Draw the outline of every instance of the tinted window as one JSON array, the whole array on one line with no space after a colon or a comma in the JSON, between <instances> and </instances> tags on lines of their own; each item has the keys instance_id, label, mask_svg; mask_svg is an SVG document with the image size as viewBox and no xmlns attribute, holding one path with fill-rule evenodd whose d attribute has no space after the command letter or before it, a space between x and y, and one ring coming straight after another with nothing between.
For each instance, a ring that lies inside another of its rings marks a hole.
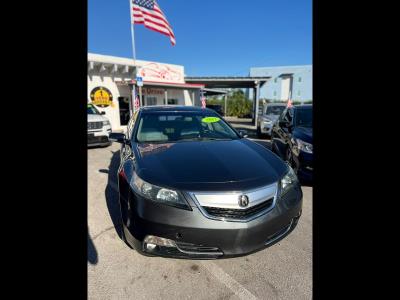
<instances>
[{"instance_id":1,"label":"tinted window","mask_svg":"<svg viewBox=\"0 0 400 300\"><path fill-rule=\"evenodd\" d=\"M309 109L297 109L296 114L296 126L307 127L312 127L312 109L308 108Z\"/></svg>"},{"instance_id":2,"label":"tinted window","mask_svg":"<svg viewBox=\"0 0 400 300\"><path fill-rule=\"evenodd\" d=\"M139 111L136 111L133 116L130 120L127 127L127 136L129 139L132 135L133 128L135 124L136 119Z\"/></svg>"},{"instance_id":3,"label":"tinted window","mask_svg":"<svg viewBox=\"0 0 400 300\"><path fill-rule=\"evenodd\" d=\"M205 112L156 112L150 113L142 114L139 121L138 129L136 135L136 141L144 143L162 143L193 140L221 140L239 139L238 135L230 128L224 120L219 118L216 114Z\"/></svg>"},{"instance_id":4,"label":"tinted window","mask_svg":"<svg viewBox=\"0 0 400 300\"><path fill-rule=\"evenodd\" d=\"M279 121L283 121L286 114L286 110L287 111L285 108L284 110L280 116L279 119Z\"/></svg>"},{"instance_id":5,"label":"tinted window","mask_svg":"<svg viewBox=\"0 0 400 300\"><path fill-rule=\"evenodd\" d=\"M292 109L287 109L287 110L284 116L284 121L286 121L290 123L292 122L293 117L293 113Z\"/></svg>"},{"instance_id":6,"label":"tinted window","mask_svg":"<svg viewBox=\"0 0 400 300\"><path fill-rule=\"evenodd\" d=\"M87 114L100 114L100 113L93 105L89 104L87 106Z\"/></svg>"},{"instance_id":7,"label":"tinted window","mask_svg":"<svg viewBox=\"0 0 400 300\"><path fill-rule=\"evenodd\" d=\"M280 115L283 111L285 108L285 106L267 106L266 112L267 116L269 114L276 115Z\"/></svg>"}]
</instances>

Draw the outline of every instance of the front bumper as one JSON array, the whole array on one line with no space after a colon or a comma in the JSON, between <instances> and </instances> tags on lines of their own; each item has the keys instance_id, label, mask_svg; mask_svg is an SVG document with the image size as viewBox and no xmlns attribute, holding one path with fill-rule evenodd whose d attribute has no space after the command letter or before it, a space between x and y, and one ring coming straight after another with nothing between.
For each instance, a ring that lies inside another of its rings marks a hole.
<instances>
[{"instance_id":1,"label":"front bumper","mask_svg":"<svg viewBox=\"0 0 400 300\"><path fill-rule=\"evenodd\" d=\"M299 179L303 182L312 182L313 178L313 154L307 153L301 151L298 156L295 156L295 164L296 162L298 168L297 175Z\"/></svg>"},{"instance_id":2,"label":"front bumper","mask_svg":"<svg viewBox=\"0 0 400 300\"><path fill-rule=\"evenodd\" d=\"M265 134L269 134L270 136L271 132L273 125L272 123L265 123L261 122L260 127L260 129L261 133Z\"/></svg>"},{"instance_id":3,"label":"front bumper","mask_svg":"<svg viewBox=\"0 0 400 300\"><path fill-rule=\"evenodd\" d=\"M195 259L207 259L226 258L246 255L261 250L274 244L289 234L296 226L301 214L302 204L302 194L300 186L297 186L276 201L275 207L264 215L247 222L233 222L214 220L205 217L197 207L192 206L190 210L179 209L156 203L143 198L132 191L130 203L131 210L128 214L128 220L124 227L126 241L140 253L145 255ZM176 247L158 247L150 252L145 246L144 239L150 235L171 240L176 243Z\"/></svg>"},{"instance_id":4,"label":"front bumper","mask_svg":"<svg viewBox=\"0 0 400 300\"><path fill-rule=\"evenodd\" d=\"M109 126L105 126L100 130L88 131L88 137L87 142L88 146L107 146L111 144L111 142L109 139L109 135L111 132L111 126L107 125Z\"/></svg>"}]
</instances>

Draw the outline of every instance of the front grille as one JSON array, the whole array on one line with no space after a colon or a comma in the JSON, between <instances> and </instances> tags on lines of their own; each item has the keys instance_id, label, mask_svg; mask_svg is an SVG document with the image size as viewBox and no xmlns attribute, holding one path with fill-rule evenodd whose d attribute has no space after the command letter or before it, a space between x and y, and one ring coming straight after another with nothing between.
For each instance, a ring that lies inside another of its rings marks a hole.
<instances>
[{"instance_id":1,"label":"front grille","mask_svg":"<svg viewBox=\"0 0 400 300\"><path fill-rule=\"evenodd\" d=\"M88 135L88 144L105 143L109 142L109 140L107 136L98 136Z\"/></svg>"},{"instance_id":2,"label":"front grille","mask_svg":"<svg viewBox=\"0 0 400 300\"><path fill-rule=\"evenodd\" d=\"M101 129L103 125L103 122L88 122L88 130Z\"/></svg>"},{"instance_id":3,"label":"front grille","mask_svg":"<svg viewBox=\"0 0 400 300\"><path fill-rule=\"evenodd\" d=\"M196 253L202 253L207 252L216 253L220 252L219 248L215 247L211 247L207 246L199 245L192 244L180 242L176 242L177 245L179 249L184 251Z\"/></svg>"},{"instance_id":4,"label":"front grille","mask_svg":"<svg viewBox=\"0 0 400 300\"><path fill-rule=\"evenodd\" d=\"M273 204L273 198L271 198L259 204L254 206L247 209L233 209L213 207L203 207L207 213L211 216L217 217L220 218L225 218L242 220L247 219L257 214L270 208Z\"/></svg>"}]
</instances>

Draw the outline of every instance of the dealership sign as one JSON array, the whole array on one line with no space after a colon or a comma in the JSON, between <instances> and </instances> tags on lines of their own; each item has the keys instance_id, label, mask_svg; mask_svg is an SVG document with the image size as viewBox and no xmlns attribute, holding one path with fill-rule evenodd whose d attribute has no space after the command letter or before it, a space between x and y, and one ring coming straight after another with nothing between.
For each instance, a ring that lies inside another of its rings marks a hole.
<instances>
[{"instance_id":1,"label":"dealership sign","mask_svg":"<svg viewBox=\"0 0 400 300\"><path fill-rule=\"evenodd\" d=\"M152 62L144 65L138 70L137 77L142 77L143 81L148 81L168 83L185 83L184 78L184 68L179 66L170 65Z\"/></svg>"},{"instance_id":2,"label":"dealership sign","mask_svg":"<svg viewBox=\"0 0 400 300\"><path fill-rule=\"evenodd\" d=\"M111 105L113 108L113 96L110 90L104 87L96 87L91 91L90 95L91 103L102 108L107 107Z\"/></svg>"}]
</instances>

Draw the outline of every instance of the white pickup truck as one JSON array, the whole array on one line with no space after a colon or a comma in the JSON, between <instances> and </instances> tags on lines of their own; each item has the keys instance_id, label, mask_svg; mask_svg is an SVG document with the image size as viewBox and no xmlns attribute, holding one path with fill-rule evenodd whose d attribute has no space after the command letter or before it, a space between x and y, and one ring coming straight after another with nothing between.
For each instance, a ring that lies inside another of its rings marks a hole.
<instances>
[{"instance_id":1,"label":"white pickup truck","mask_svg":"<svg viewBox=\"0 0 400 300\"><path fill-rule=\"evenodd\" d=\"M95 106L91 104L87 104L87 120L88 128L87 127L88 134L88 146L107 146L111 144L109 139L109 135L111 132L111 126L109 121L104 115L103 117L104 112L100 113Z\"/></svg>"}]
</instances>

